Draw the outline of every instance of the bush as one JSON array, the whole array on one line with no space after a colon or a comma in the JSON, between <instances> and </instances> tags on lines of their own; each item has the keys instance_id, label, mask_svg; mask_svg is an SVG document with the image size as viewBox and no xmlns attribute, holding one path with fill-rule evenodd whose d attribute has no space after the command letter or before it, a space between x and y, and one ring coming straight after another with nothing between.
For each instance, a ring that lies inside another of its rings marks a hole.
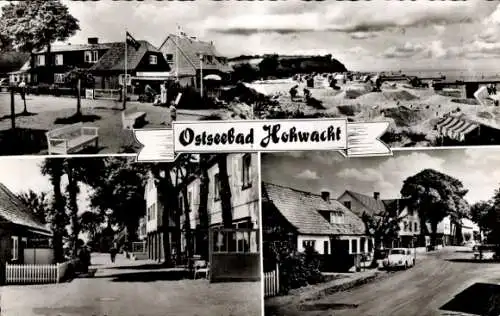
<instances>
[{"instance_id":1,"label":"bush","mask_svg":"<svg viewBox=\"0 0 500 316\"><path fill-rule=\"evenodd\" d=\"M293 252L286 256L281 258L280 267L280 277L282 289L285 293L292 289L299 288L311 284L316 284L324 281L324 277L319 270L320 262L317 257L315 252L311 249L306 249L305 253Z\"/></svg>"}]
</instances>

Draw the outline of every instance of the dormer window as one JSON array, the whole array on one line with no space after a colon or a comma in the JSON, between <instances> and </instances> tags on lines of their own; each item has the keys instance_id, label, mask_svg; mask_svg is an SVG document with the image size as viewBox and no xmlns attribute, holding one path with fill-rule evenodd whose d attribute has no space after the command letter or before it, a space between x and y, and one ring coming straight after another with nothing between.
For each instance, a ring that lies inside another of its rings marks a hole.
<instances>
[{"instance_id":1,"label":"dormer window","mask_svg":"<svg viewBox=\"0 0 500 316\"><path fill-rule=\"evenodd\" d=\"M93 50L91 51L85 51L84 54L84 59L86 63L97 63L98 59L98 52L97 50Z\"/></svg>"},{"instance_id":2,"label":"dormer window","mask_svg":"<svg viewBox=\"0 0 500 316\"><path fill-rule=\"evenodd\" d=\"M165 57L167 61L169 64L172 63L173 63L173 54L166 54Z\"/></svg>"},{"instance_id":3,"label":"dormer window","mask_svg":"<svg viewBox=\"0 0 500 316\"><path fill-rule=\"evenodd\" d=\"M149 58L149 64L152 65L157 65L157 56L155 55L150 55Z\"/></svg>"},{"instance_id":4,"label":"dormer window","mask_svg":"<svg viewBox=\"0 0 500 316\"><path fill-rule=\"evenodd\" d=\"M351 201L344 201L343 203L346 208L351 209Z\"/></svg>"}]
</instances>

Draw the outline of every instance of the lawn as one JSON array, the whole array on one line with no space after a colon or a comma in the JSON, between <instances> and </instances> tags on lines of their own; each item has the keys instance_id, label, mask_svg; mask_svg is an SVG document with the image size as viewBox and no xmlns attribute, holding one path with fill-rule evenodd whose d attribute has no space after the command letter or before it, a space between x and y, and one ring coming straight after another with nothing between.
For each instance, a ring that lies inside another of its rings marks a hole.
<instances>
[{"instance_id":1,"label":"lawn","mask_svg":"<svg viewBox=\"0 0 500 316\"><path fill-rule=\"evenodd\" d=\"M0 93L0 149L0 154L47 154L47 147L45 132L71 124L68 118L76 114L76 99L67 97L37 96L31 95L27 96L27 106L29 115L22 115L23 109L23 103L19 95L15 95L16 123L16 133L11 132L10 101L10 94ZM99 127L99 147L95 153L104 154L135 152L140 148L133 136L132 131L123 129L122 124L121 112L122 106L121 102L110 100L92 100L82 99L82 112L85 126ZM149 103L127 102L127 109L135 108L139 111L146 112L147 123L143 128L171 127L170 114L168 108L154 106ZM218 113L218 109L212 110L177 110L177 120L197 120L203 117Z\"/></svg>"}]
</instances>

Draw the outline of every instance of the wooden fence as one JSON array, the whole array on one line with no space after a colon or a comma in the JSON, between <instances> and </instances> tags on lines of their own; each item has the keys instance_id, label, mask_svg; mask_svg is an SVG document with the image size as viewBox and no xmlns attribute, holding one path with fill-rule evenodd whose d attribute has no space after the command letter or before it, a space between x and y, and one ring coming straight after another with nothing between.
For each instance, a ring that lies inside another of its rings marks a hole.
<instances>
[{"instance_id":1,"label":"wooden fence","mask_svg":"<svg viewBox=\"0 0 500 316\"><path fill-rule=\"evenodd\" d=\"M270 297L274 296L278 294L280 290L279 275L279 267L277 263L276 268L276 269L270 272L268 272L264 273L264 297Z\"/></svg>"},{"instance_id":2,"label":"wooden fence","mask_svg":"<svg viewBox=\"0 0 500 316\"><path fill-rule=\"evenodd\" d=\"M6 264L6 284L35 284L58 283L66 276L68 269L72 261L66 261L68 262L53 264Z\"/></svg>"}]
</instances>

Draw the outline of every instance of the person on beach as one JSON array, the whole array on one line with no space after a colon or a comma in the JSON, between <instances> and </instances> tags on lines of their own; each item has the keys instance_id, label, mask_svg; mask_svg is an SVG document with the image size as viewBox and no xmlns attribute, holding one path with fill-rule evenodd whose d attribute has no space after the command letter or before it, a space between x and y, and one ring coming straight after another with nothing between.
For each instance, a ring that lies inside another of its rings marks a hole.
<instances>
[{"instance_id":1,"label":"person on beach","mask_svg":"<svg viewBox=\"0 0 500 316\"><path fill-rule=\"evenodd\" d=\"M296 85L292 87L289 92L291 97L291 100L292 102L295 101L295 97L297 96L297 87Z\"/></svg>"}]
</instances>

